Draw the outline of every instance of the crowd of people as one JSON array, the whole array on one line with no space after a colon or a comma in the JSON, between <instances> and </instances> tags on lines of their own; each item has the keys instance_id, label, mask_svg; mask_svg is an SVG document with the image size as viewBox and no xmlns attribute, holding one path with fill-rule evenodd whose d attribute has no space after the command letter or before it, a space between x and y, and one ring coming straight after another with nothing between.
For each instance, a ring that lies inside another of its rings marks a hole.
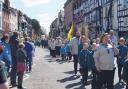
<instances>
[{"instance_id":1,"label":"crowd of people","mask_svg":"<svg viewBox=\"0 0 128 89\"><path fill-rule=\"evenodd\" d=\"M0 41L0 89L9 89L9 85L7 83L9 82L7 82L9 79L10 83L10 87L17 87L19 89L25 89L27 88L23 87L23 77L25 72L31 73L30 72L32 71L32 67L33 57L35 49L34 44L30 38L28 37L23 38L19 38L18 33L19 32L13 32L13 35L11 36L7 35L9 34L4 34Z\"/></svg>"},{"instance_id":2,"label":"crowd of people","mask_svg":"<svg viewBox=\"0 0 128 89\"><path fill-rule=\"evenodd\" d=\"M82 77L81 81L83 86L86 86L88 78L88 74L91 70L92 78L92 84L91 82L92 89L102 89L102 87L104 87L108 89L114 89L114 83L115 71L117 68L118 72L118 76L120 85L122 82L126 84L126 89L128 89L128 40L122 37L118 39L117 38L114 34L114 31L112 30L111 29L110 33L105 33L99 38L93 39L91 40L80 34L80 32L76 32L76 34L72 39L71 41L58 37L56 39L52 38L48 40L48 45L50 53L53 59L65 61L71 61L73 58L74 64L74 76L77 76L78 74L78 63L79 65L79 71ZM60 55L61 57L61 58L59 57ZM116 59L116 64L115 62Z\"/></svg>"},{"instance_id":3,"label":"crowd of people","mask_svg":"<svg viewBox=\"0 0 128 89\"><path fill-rule=\"evenodd\" d=\"M30 73L32 70L33 58L35 50L35 46L34 45L40 46L41 44L42 48L49 48L50 54L52 58L53 59L70 62L73 58L74 66L74 77L78 77L78 67L80 73L82 77L81 82L82 86L85 87L88 82L89 72L91 72L92 77L92 81L91 83L92 89L102 89L102 87L104 87L108 89L114 89L114 84L115 70L119 70L118 71L119 84L124 83L126 84L126 89L128 89L128 40L122 37L118 39L117 38L114 34L113 30L111 30L110 33L104 33L100 38L92 39L87 38L83 35L80 34L80 32L76 32L76 35L71 39L73 40L69 40L59 37L55 38L57 39L51 38L45 39L43 38L34 42L28 37L22 38L19 39L18 34L17 32L14 32L12 36L7 35L9 34L4 34L0 41L0 89L9 89L9 87L6 80L10 79L10 86L12 87L16 87L16 85L18 89L25 89L23 86L23 77L25 72L26 72ZM115 62L116 59L116 64Z\"/></svg>"}]
</instances>

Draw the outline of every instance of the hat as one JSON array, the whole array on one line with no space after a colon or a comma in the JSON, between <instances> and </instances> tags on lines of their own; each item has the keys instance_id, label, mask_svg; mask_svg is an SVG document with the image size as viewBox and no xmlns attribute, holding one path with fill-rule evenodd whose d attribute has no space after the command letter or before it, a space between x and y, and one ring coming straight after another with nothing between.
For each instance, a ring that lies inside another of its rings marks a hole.
<instances>
[{"instance_id":1,"label":"hat","mask_svg":"<svg viewBox=\"0 0 128 89\"><path fill-rule=\"evenodd\" d=\"M120 41L124 41L126 40L122 37L118 40Z\"/></svg>"}]
</instances>

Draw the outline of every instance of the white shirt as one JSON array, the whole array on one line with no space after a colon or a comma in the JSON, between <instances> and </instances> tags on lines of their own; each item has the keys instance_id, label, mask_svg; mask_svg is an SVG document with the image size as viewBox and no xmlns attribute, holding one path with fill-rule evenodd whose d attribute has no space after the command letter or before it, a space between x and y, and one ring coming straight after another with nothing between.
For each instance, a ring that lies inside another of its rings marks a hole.
<instances>
[{"instance_id":1,"label":"white shirt","mask_svg":"<svg viewBox=\"0 0 128 89\"><path fill-rule=\"evenodd\" d=\"M57 46L61 47L62 45L62 41L60 40L56 40L56 46Z\"/></svg>"},{"instance_id":2,"label":"white shirt","mask_svg":"<svg viewBox=\"0 0 128 89\"><path fill-rule=\"evenodd\" d=\"M71 43L71 51L72 55L78 55L78 44L79 46L78 42L79 44L79 39L75 37L73 37Z\"/></svg>"},{"instance_id":3,"label":"white shirt","mask_svg":"<svg viewBox=\"0 0 128 89\"><path fill-rule=\"evenodd\" d=\"M50 48L53 50L55 50L56 45L55 41L51 41Z\"/></svg>"}]
</instances>

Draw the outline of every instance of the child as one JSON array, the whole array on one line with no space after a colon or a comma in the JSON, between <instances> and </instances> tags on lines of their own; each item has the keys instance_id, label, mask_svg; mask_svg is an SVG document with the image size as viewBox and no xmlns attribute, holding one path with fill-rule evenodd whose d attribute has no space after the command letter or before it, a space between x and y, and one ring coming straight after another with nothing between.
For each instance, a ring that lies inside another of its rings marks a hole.
<instances>
[{"instance_id":1,"label":"child","mask_svg":"<svg viewBox=\"0 0 128 89\"><path fill-rule=\"evenodd\" d=\"M97 70L96 69L94 60L93 56L95 49L96 51L97 45L96 43L92 43L92 50L90 51L88 64L90 69L91 69L93 77L92 84L92 89L96 89L96 85L97 75Z\"/></svg>"},{"instance_id":2,"label":"child","mask_svg":"<svg viewBox=\"0 0 128 89\"><path fill-rule=\"evenodd\" d=\"M87 65L89 52L88 47L89 47L88 43L84 43L83 45L83 49L81 51L79 55L79 62L81 70L82 79L82 83L84 87L87 82L88 72L88 63Z\"/></svg>"},{"instance_id":3,"label":"child","mask_svg":"<svg viewBox=\"0 0 128 89\"><path fill-rule=\"evenodd\" d=\"M16 53L17 59L17 67L18 81L18 87L17 85L18 89L26 89L24 88L23 88L22 84L23 82L23 78L24 72L26 68L25 64L26 65L27 56L26 53L24 49L24 44L19 44L19 49L17 51L17 55Z\"/></svg>"},{"instance_id":4,"label":"child","mask_svg":"<svg viewBox=\"0 0 128 89\"><path fill-rule=\"evenodd\" d=\"M119 83L121 82L122 71L123 65L127 57L128 50L126 45L125 47L125 40L122 36L119 40L119 44L118 48L119 50L119 54L117 59L118 71Z\"/></svg>"},{"instance_id":5,"label":"child","mask_svg":"<svg viewBox=\"0 0 128 89\"><path fill-rule=\"evenodd\" d=\"M68 59L69 63L72 58L70 46L70 42L68 41L66 41L65 45L66 55L67 57L67 61Z\"/></svg>"},{"instance_id":6,"label":"child","mask_svg":"<svg viewBox=\"0 0 128 89\"><path fill-rule=\"evenodd\" d=\"M122 77L124 81L126 84L126 89L128 89L128 59L127 59L124 64L123 68L123 72Z\"/></svg>"},{"instance_id":7,"label":"child","mask_svg":"<svg viewBox=\"0 0 128 89\"><path fill-rule=\"evenodd\" d=\"M60 50L60 55L61 53L62 60L65 60L66 55L65 46L63 43L62 46Z\"/></svg>"}]
</instances>

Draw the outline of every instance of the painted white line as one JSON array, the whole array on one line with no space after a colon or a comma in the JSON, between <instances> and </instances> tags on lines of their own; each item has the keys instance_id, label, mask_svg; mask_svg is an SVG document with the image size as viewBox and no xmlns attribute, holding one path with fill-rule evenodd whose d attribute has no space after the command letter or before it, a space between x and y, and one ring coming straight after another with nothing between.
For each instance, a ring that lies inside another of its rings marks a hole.
<instances>
[{"instance_id":1,"label":"painted white line","mask_svg":"<svg viewBox=\"0 0 128 89\"><path fill-rule=\"evenodd\" d=\"M24 78L23 80L27 80L30 76L31 75L26 74L25 73Z\"/></svg>"}]
</instances>

